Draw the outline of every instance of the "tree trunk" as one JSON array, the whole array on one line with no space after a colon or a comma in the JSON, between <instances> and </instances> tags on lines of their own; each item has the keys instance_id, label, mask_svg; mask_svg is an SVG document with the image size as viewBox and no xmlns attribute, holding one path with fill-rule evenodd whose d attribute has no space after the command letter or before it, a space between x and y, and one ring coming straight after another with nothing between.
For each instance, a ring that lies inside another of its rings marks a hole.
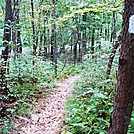
<instances>
[{"instance_id":1,"label":"tree trunk","mask_svg":"<svg viewBox=\"0 0 134 134\"><path fill-rule=\"evenodd\" d=\"M32 17L32 21L31 19L32 26L33 38L32 37L33 49L33 55L36 55L36 51L37 47L35 41L35 29L34 16L34 5L33 0L31 0L31 7L32 13L31 11ZM34 60L33 63L34 65Z\"/></svg>"},{"instance_id":2,"label":"tree trunk","mask_svg":"<svg viewBox=\"0 0 134 134\"><path fill-rule=\"evenodd\" d=\"M5 22L4 32L3 43L3 47L5 47L5 48L2 52L2 58L5 60L3 61L7 61L9 52L10 52L10 49L9 45L8 45L11 40L11 29L12 17L12 13L11 0L6 0L6 7L5 11L6 9Z\"/></svg>"},{"instance_id":3,"label":"tree trunk","mask_svg":"<svg viewBox=\"0 0 134 134\"><path fill-rule=\"evenodd\" d=\"M94 49L95 37L95 29L94 27L92 31L91 44L91 54L94 54ZM94 56L91 57L94 58Z\"/></svg>"},{"instance_id":4,"label":"tree trunk","mask_svg":"<svg viewBox=\"0 0 134 134\"><path fill-rule=\"evenodd\" d=\"M132 111L134 98L134 26L133 28L134 22L134 1L132 0L125 0L124 14L123 17L123 30L122 43L120 55L119 60L118 72L117 85L115 95L115 100L114 109L112 114L110 128L108 134L127 134L127 131L129 124Z\"/></svg>"},{"instance_id":5,"label":"tree trunk","mask_svg":"<svg viewBox=\"0 0 134 134\"><path fill-rule=\"evenodd\" d=\"M113 15L113 17L112 28L111 32L112 30L111 34L111 37L110 42L114 42L114 41L116 38L116 12L114 10Z\"/></svg>"},{"instance_id":6,"label":"tree trunk","mask_svg":"<svg viewBox=\"0 0 134 134\"><path fill-rule=\"evenodd\" d=\"M43 49L44 61L47 55L47 48L46 43L47 39L46 35L46 31L45 22L44 24L44 33L43 31L44 35L44 40L43 45L44 51Z\"/></svg>"},{"instance_id":7,"label":"tree trunk","mask_svg":"<svg viewBox=\"0 0 134 134\"><path fill-rule=\"evenodd\" d=\"M55 75L57 75L57 51L56 38L56 26L55 22L56 16L56 8L55 3L56 5L56 0L52 0L53 7L52 12L52 42L51 43L53 44L51 44L53 48L53 52L54 64ZM52 50L51 49L51 51L52 51Z\"/></svg>"},{"instance_id":8,"label":"tree trunk","mask_svg":"<svg viewBox=\"0 0 134 134\"><path fill-rule=\"evenodd\" d=\"M78 34L77 36L78 32L77 29L78 31L77 26L73 31L73 43L72 41L73 45L73 58L74 66L76 64L77 60L77 48L78 38Z\"/></svg>"},{"instance_id":9,"label":"tree trunk","mask_svg":"<svg viewBox=\"0 0 134 134\"><path fill-rule=\"evenodd\" d=\"M91 41L91 54L94 54L94 49L95 45L94 47L95 43L95 15L94 13L93 24L92 34ZM94 56L91 57L94 58Z\"/></svg>"},{"instance_id":10,"label":"tree trunk","mask_svg":"<svg viewBox=\"0 0 134 134\"><path fill-rule=\"evenodd\" d=\"M14 58L16 58L16 56L20 53L22 53L22 46L20 34L21 34L19 26L18 28L17 26L19 23L19 0L14 0L14 4L13 15L13 25L14 23L12 33L12 39L13 43L15 46L14 47L14 51L15 55Z\"/></svg>"},{"instance_id":11,"label":"tree trunk","mask_svg":"<svg viewBox=\"0 0 134 134\"><path fill-rule=\"evenodd\" d=\"M59 32L60 32L61 41L60 45L61 43L60 50L60 55L61 53L65 54L65 48L64 35L64 29L62 28L61 27Z\"/></svg>"},{"instance_id":12,"label":"tree trunk","mask_svg":"<svg viewBox=\"0 0 134 134\"><path fill-rule=\"evenodd\" d=\"M46 27L47 18L45 18L44 21L44 25L43 38L44 39L43 44L43 48L44 48L43 52L44 60L46 59L48 51L46 43L47 39L47 35L50 36L45 32L47 32ZM49 31L48 32L49 34Z\"/></svg>"},{"instance_id":13,"label":"tree trunk","mask_svg":"<svg viewBox=\"0 0 134 134\"><path fill-rule=\"evenodd\" d=\"M82 31L83 29L82 34L82 58L84 56L86 49L86 13L84 13L83 17L82 15L83 26Z\"/></svg>"},{"instance_id":14,"label":"tree trunk","mask_svg":"<svg viewBox=\"0 0 134 134\"><path fill-rule=\"evenodd\" d=\"M43 33L41 31L40 35L39 48L39 56L43 55L42 54L42 47L43 37Z\"/></svg>"},{"instance_id":15,"label":"tree trunk","mask_svg":"<svg viewBox=\"0 0 134 134\"><path fill-rule=\"evenodd\" d=\"M76 64L77 58L77 42L75 42L74 49L74 66Z\"/></svg>"},{"instance_id":16,"label":"tree trunk","mask_svg":"<svg viewBox=\"0 0 134 134\"><path fill-rule=\"evenodd\" d=\"M113 60L115 56L117 50L120 43L120 39L121 41L120 37L120 35L117 40L116 42L115 40L115 43L109 58L107 71L106 74L106 79L109 79L109 76L111 71Z\"/></svg>"},{"instance_id":17,"label":"tree trunk","mask_svg":"<svg viewBox=\"0 0 134 134\"><path fill-rule=\"evenodd\" d=\"M78 47L79 52L78 59L79 62L82 62L82 56L81 43L81 33L79 31L80 27L77 27L77 39L78 45L79 49Z\"/></svg>"},{"instance_id":18,"label":"tree trunk","mask_svg":"<svg viewBox=\"0 0 134 134\"><path fill-rule=\"evenodd\" d=\"M108 42L110 39L110 25L109 27L110 23L108 21L108 27L107 31L108 29L107 38Z\"/></svg>"},{"instance_id":19,"label":"tree trunk","mask_svg":"<svg viewBox=\"0 0 134 134\"><path fill-rule=\"evenodd\" d=\"M70 37L70 48L71 46L70 54L71 56L70 55L70 60L73 61L73 36L72 38L73 34L73 32L72 30Z\"/></svg>"},{"instance_id":20,"label":"tree trunk","mask_svg":"<svg viewBox=\"0 0 134 134\"><path fill-rule=\"evenodd\" d=\"M22 49L21 36L20 37L21 33L20 29L18 29L17 34L17 53L20 53L18 54L22 53Z\"/></svg>"},{"instance_id":21,"label":"tree trunk","mask_svg":"<svg viewBox=\"0 0 134 134\"><path fill-rule=\"evenodd\" d=\"M5 11L6 9L5 14L5 22L4 31L3 44L4 50L2 50L2 54L1 58L3 59L2 66L0 66L0 94L4 94L6 95L8 93L7 82L5 79L6 79L5 76L6 72L6 68L5 67L7 66L7 62L10 50L9 42L11 41L11 29L12 17L12 13L11 0L6 0L6 6Z\"/></svg>"}]
</instances>

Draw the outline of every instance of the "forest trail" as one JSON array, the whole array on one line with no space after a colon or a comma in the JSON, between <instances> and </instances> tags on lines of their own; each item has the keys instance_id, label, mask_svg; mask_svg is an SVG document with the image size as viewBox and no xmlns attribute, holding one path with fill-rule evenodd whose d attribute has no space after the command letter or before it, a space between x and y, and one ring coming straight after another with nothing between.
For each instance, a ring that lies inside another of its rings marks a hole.
<instances>
[{"instance_id":1,"label":"forest trail","mask_svg":"<svg viewBox=\"0 0 134 134\"><path fill-rule=\"evenodd\" d=\"M14 133L17 134L61 134L62 129L63 125L63 121L64 119L63 114L64 106L66 102L67 98L72 90L73 90L73 85L75 81L75 80L79 78L79 75L74 75L76 76L71 76L68 78L62 81L58 81L58 82L55 88L51 89L50 88L50 92L45 99L41 99L39 102L39 103L35 109L31 112L31 116L30 119L26 119L22 118L20 119L23 120L23 127L21 123L21 125L16 126L16 128L21 129L17 132Z\"/></svg>"}]
</instances>

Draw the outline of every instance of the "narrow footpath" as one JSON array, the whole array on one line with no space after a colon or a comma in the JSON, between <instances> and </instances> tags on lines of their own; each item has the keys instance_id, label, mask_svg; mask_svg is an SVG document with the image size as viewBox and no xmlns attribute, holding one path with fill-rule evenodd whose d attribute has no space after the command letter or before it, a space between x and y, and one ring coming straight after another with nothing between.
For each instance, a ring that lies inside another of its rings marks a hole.
<instances>
[{"instance_id":1,"label":"narrow footpath","mask_svg":"<svg viewBox=\"0 0 134 134\"><path fill-rule=\"evenodd\" d=\"M14 134L61 134L64 119L63 114L64 106L66 102L67 98L72 90L73 90L73 85L75 81L75 80L79 78L79 75L74 75L76 76L71 76L68 78L62 81L58 82L56 88L52 89L50 89L50 92L44 100L40 100L39 103L35 109L31 112L31 116L30 119L25 119L21 118L22 121L23 119L25 123L21 127L19 126L15 126L19 128L19 130Z\"/></svg>"}]
</instances>

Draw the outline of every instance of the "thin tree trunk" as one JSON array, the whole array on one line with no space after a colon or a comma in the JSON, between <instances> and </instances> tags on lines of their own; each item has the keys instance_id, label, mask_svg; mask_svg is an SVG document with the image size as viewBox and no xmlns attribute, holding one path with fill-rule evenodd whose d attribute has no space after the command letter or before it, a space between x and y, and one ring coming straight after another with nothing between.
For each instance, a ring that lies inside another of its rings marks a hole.
<instances>
[{"instance_id":1,"label":"thin tree trunk","mask_svg":"<svg viewBox=\"0 0 134 134\"><path fill-rule=\"evenodd\" d=\"M34 16L34 4L33 0L31 0L31 7L32 13L31 11L32 16L31 25L32 23L32 28L33 36L32 40L33 46L33 55L36 55L36 51L37 47L35 41L35 29ZM34 60L33 63L34 65Z\"/></svg>"},{"instance_id":2,"label":"thin tree trunk","mask_svg":"<svg viewBox=\"0 0 134 134\"><path fill-rule=\"evenodd\" d=\"M43 55L42 54L42 47L43 37L43 33L41 31L40 35L40 39L39 48L39 56Z\"/></svg>"},{"instance_id":3,"label":"thin tree trunk","mask_svg":"<svg viewBox=\"0 0 134 134\"><path fill-rule=\"evenodd\" d=\"M82 35L82 57L83 57L86 51L86 23L85 25L86 21L86 13L84 13L83 17L82 15L82 20L84 24L83 25L82 32L83 30Z\"/></svg>"},{"instance_id":4,"label":"thin tree trunk","mask_svg":"<svg viewBox=\"0 0 134 134\"><path fill-rule=\"evenodd\" d=\"M91 54L94 54L94 50L95 38L95 31L94 27L92 31L91 44ZM93 55L92 57L94 57Z\"/></svg>"},{"instance_id":5,"label":"thin tree trunk","mask_svg":"<svg viewBox=\"0 0 134 134\"><path fill-rule=\"evenodd\" d=\"M109 79L110 74L112 66L113 60L115 56L117 50L120 44L120 39L121 41L120 37L120 35L117 40L116 40L111 53L109 58L107 71L106 72L106 79Z\"/></svg>"},{"instance_id":6,"label":"thin tree trunk","mask_svg":"<svg viewBox=\"0 0 134 134\"><path fill-rule=\"evenodd\" d=\"M70 37L70 48L71 46L70 50L71 48L70 53L70 58L69 58L72 62L73 60L73 40L72 35L73 37L73 32L72 30Z\"/></svg>"},{"instance_id":7,"label":"thin tree trunk","mask_svg":"<svg viewBox=\"0 0 134 134\"><path fill-rule=\"evenodd\" d=\"M73 57L74 65L76 64L77 60L77 48L78 38L78 34L77 36L78 32L77 30L78 30L76 26L76 29L73 30L73 40L74 38L73 43L74 44L73 47L74 45L73 50L73 55L74 53Z\"/></svg>"},{"instance_id":8,"label":"thin tree trunk","mask_svg":"<svg viewBox=\"0 0 134 134\"><path fill-rule=\"evenodd\" d=\"M40 9L42 5L43 2L43 0L40 0L40 2L39 2L39 7L38 10L39 10L39 18L38 18L39 23L38 23L38 27L39 27L39 34L41 35L37 37L39 41L39 52L38 53L39 56L41 56L42 55L42 43L43 43L43 35L46 34L46 31L45 31L45 19L44 19L44 31L42 33L41 26L40 26L40 23L41 23L40 18L41 18L41 10ZM38 43L36 43L36 46L38 46ZM46 57L44 56L44 57ZM36 39L37 40L37 39ZM44 59L45 59L45 58Z\"/></svg>"},{"instance_id":9,"label":"thin tree trunk","mask_svg":"<svg viewBox=\"0 0 134 134\"><path fill-rule=\"evenodd\" d=\"M52 47L53 51L53 53L54 57L53 55L54 61L54 65L55 75L57 75L57 51L56 38L56 26L55 22L56 16L56 8L55 3L56 5L56 0L52 0L53 7L52 12L52 21L53 19L52 24L53 22L52 27L52 43L51 41L52 45L53 49ZM52 51L52 50L51 49L51 51Z\"/></svg>"},{"instance_id":10,"label":"thin tree trunk","mask_svg":"<svg viewBox=\"0 0 134 134\"><path fill-rule=\"evenodd\" d=\"M43 54L44 52L44 60L46 58L47 54L47 48L46 43L47 39L46 34L46 28L44 23L44 44L43 42L44 49Z\"/></svg>"},{"instance_id":11,"label":"thin tree trunk","mask_svg":"<svg viewBox=\"0 0 134 134\"><path fill-rule=\"evenodd\" d=\"M53 63L54 61L54 56L53 43L53 34L51 37L51 59Z\"/></svg>"},{"instance_id":12,"label":"thin tree trunk","mask_svg":"<svg viewBox=\"0 0 134 134\"><path fill-rule=\"evenodd\" d=\"M14 50L15 56L14 57L15 59L17 55L18 56L19 53L22 53L22 48L21 37L20 36L21 32L19 27L16 28L16 27L19 23L19 0L14 0L14 4L13 15L13 22L14 26L13 24L13 30L11 31L13 31L12 35L12 39L13 43L15 46L14 45Z\"/></svg>"},{"instance_id":13,"label":"thin tree trunk","mask_svg":"<svg viewBox=\"0 0 134 134\"><path fill-rule=\"evenodd\" d=\"M110 39L110 27L109 29L110 25L109 27L110 23L108 21L108 30L107 28L108 32L107 34L108 42Z\"/></svg>"},{"instance_id":14,"label":"thin tree trunk","mask_svg":"<svg viewBox=\"0 0 134 134\"><path fill-rule=\"evenodd\" d=\"M74 49L74 66L76 64L77 58L77 42L75 42Z\"/></svg>"},{"instance_id":15,"label":"thin tree trunk","mask_svg":"<svg viewBox=\"0 0 134 134\"><path fill-rule=\"evenodd\" d=\"M105 27L105 41L107 41L107 37L109 37L107 35L108 31L106 25Z\"/></svg>"},{"instance_id":16,"label":"thin tree trunk","mask_svg":"<svg viewBox=\"0 0 134 134\"><path fill-rule=\"evenodd\" d=\"M114 109L112 115L110 124L110 128L108 134L127 134L127 130L130 122L130 119L133 107L134 95L134 30L133 26L134 20L134 1L132 0L125 0L124 14L123 17L123 30L122 43L120 55L119 59L118 72L117 85L115 95Z\"/></svg>"},{"instance_id":17,"label":"thin tree trunk","mask_svg":"<svg viewBox=\"0 0 134 134\"><path fill-rule=\"evenodd\" d=\"M66 54L65 53L65 48L64 37L63 32L64 34L63 28L60 28L60 32L61 42L60 53Z\"/></svg>"},{"instance_id":18,"label":"thin tree trunk","mask_svg":"<svg viewBox=\"0 0 134 134\"><path fill-rule=\"evenodd\" d=\"M43 37L44 40L43 45L44 50L43 51L44 61L46 57L48 52L46 44L47 38L47 33L46 35L47 30L46 32L46 26L47 18L44 19L44 24ZM49 31L48 32L49 34ZM49 36L49 35L48 34L48 36Z\"/></svg>"},{"instance_id":19,"label":"thin tree trunk","mask_svg":"<svg viewBox=\"0 0 134 134\"><path fill-rule=\"evenodd\" d=\"M80 26L79 28L78 26L77 31L78 31L77 36L78 43L79 49L78 47L79 51L79 54L78 57L79 55L78 60L80 62L82 62L82 56L81 43L81 33L79 31Z\"/></svg>"},{"instance_id":20,"label":"thin tree trunk","mask_svg":"<svg viewBox=\"0 0 134 134\"><path fill-rule=\"evenodd\" d=\"M21 35L20 37L21 33L20 29L18 29L17 34L17 53L21 54L22 52L22 48Z\"/></svg>"},{"instance_id":21,"label":"thin tree trunk","mask_svg":"<svg viewBox=\"0 0 134 134\"><path fill-rule=\"evenodd\" d=\"M91 44L91 54L94 54L94 49L95 45L94 47L95 43L95 13L94 15L93 21L94 25L92 26L94 26L92 31ZM91 57L94 58L94 56Z\"/></svg>"},{"instance_id":22,"label":"thin tree trunk","mask_svg":"<svg viewBox=\"0 0 134 134\"><path fill-rule=\"evenodd\" d=\"M114 10L113 15L113 20L112 25L111 29L112 27L111 33L111 37L110 42L114 42L114 41L116 38L116 12Z\"/></svg>"}]
</instances>

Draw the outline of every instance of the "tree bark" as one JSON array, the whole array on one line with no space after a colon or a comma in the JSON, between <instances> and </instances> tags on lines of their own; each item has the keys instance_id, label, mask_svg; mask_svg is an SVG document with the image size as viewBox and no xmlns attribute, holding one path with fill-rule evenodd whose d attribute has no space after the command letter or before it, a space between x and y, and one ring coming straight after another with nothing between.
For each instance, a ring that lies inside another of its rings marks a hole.
<instances>
[{"instance_id":1,"label":"tree bark","mask_svg":"<svg viewBox=\"0 0 134 134\"><path fill-rule=\"evenodd\" d=\"M76 26L76 29L73 30L73 45L74 43L73 48L73 56L74 66L76 64L77 60L77 50L78 38L78 34L77 36L78 32L77 30L78 30Z\"/></svg>"},{"instance_id":2,"label":"tree bark","mask_svg":"<svg viewBox=\"0 0 134 134\"><path fill-rule=\"evenodd\" d=\"M95 29L94 27L92 31L91 44L91 54L94 54L94 49L95 37ZM94 56L91 57L94 58Z\"/></svg>"},{"instance_id":3,"label":"tree bark","mask_svg":"<svg viewBox=\"0 0 134 134\"><path fill-rule=\"evenodd\" d=\"M74 47L74 66L76 64L77 58L77 42L75 42Z\"/></svg>"},{"instance_id":4,"label":"tree bark","mask_svg":"<svg viewBox=\"0 0 134 134\"><path fill-rule=\"evenodd\" d=\"M43 52L44 54L43 53L44 57L44 61L47 55L47 48L46 43L47 39L46 32L45 21L44 23L44 32L43 30L44 35L43 38L44 36L43 48L44 48Z\"/></svg>"},{"instance_id":5,"label":"tree bark","mask_svg":"<svg viewBox=\"0 0 134 134\"><path fill-rule=\"evenodd\" d=\"M86 51L86 23L85 25L86 21L86 13L84 13L83 17L82 15L83 26L82 31L83 29L82 34L82 57L83 57Z\"/></svg>"},{"instance_id":6,"label":"tree bark","mask_svg":"<svg viewBox=\"0 0 134 134\"><path fill-rule=\"evenodd\" d=\"M19 24L19 0L14 0L14 4L13 15L13 23L12 38L13 43L15 46L14 47L14 51L15 55L14 58L16 58L16 56L20 53L22 53L22 46L21 39L20 34L21 36L20 28L16 26Z\"/></svg>"},{"instance_id":7,"label":"tree bark","mask_svg":"<svg viewBox=\"0 0 134 134\"><path fill-rule=\"evenodd\" d=\"M111 35L111 37L110 42L114 42L114 41L116 38L116 13L117 12L113 11L113 17L112 28L111 32L112 30Z\"/></svg>"},{"instance_id":8,"label":"tree bark","mask_svg":"<svg viewBox=\"0 0 134 134\"><path fill-rule=\"evenodd\" d=\"M5 20L4 24L5 24L4 28L4 32L3 43L4 50L2 50L2 54L1 58L3 59L2 65L0 67L0 94L2 94L7 95L8 91L9 91L7 87L7 83L5 75L6 75L6 69L5 67L7 66L7 62L11 49L9 45L9 44L11 40L11 31L12 15L12 11L11 0L6 0L5 16Z\"/></svg>"},{"instance_id":9,"label":"tree bark","mask_svg":"<svg viewBox=\"0 0 134 134\"><path fill-rule=\"evenodd\" d=\"M110 128L108 134L127 134L127 130L130 122L130 119L132 111L134 98L134 30L132 25L130 24L133 24L133 20L131 21L130 17L133 17L134 20L134 1L132 0L125 0L123 20L123 33L121 50L119 59L118 72L117 85L115 95L115 99L114 108L111 119Z\"/></svg>"},{"instance_id":10,"label":"tree bark","mask_svg":"<svg viewBox=\"0 0 134 134\"><path fill-rule=\"evenodd\" d=\"M6 7L5 11L6 9L5 17L5 21L4 32L3 43L3 47L5 47L5 48L2 52L2 58L5 60L3 61L7 61L9 52L10 52L10 46L8 45L11 40L11 29L12 17L12 13L11 0L6 0Z\"/></svg>"},{"instance_id":11,"label":"tree bark","mask_svg":"<svg viewBox=\"0 0 134 134\"><path fill-rule=\"evenodd\" d=\"M113 48L109 58L107 71L106 74L106 79L109 79L110 74L112 66L113 61L117 50L120 44L120 39L121 41L120 37L120 35L117 40L116 40Z\"/></svg>"},{"instance_id":12,"label":"tree bark","mask_svg":"<svg viewBox=\"0 0 134 134\"><path fill-rule=\"evenodd\" d=\"M92 31L91 44L91 54L94 54L94 50L95 46L94 47L95 43L95 15L94 13L93 22L93 27ZM94 58L94 55L91 57Z\"/></svg>"},{"instance_id":13,"label":"tree bark","mask_svg":"<svg viewBox=\"0 0 134 134\"><path fill-rule=\"evenodd\" d=\"M35 41L35 29L34 16L34 4L33 0L31 0L31 7L32 13L31 11L32 17L32 21L31 19L32 27L33 37L32 41L33 45L33 55L36 55L37 52L36 51L37 47ZM34 62L33 63L34 65Z\"/></svg>"},{"instance_id":14,"label":"tree bark","mask_svg":"<svg viewBox=\"0 0 134 134\"><path fill-rule=\"evenodd\" d=\"M77 27L77 36L78 48L79 51L77 52L79 52L78 57L78 61L81 62L82 62L82 56L81 43L81 33L79 31L80 27Z\"/></svg>"},{"instance_id":15,"label":"tree bark","mask_svg":"<svg viewBox=\"0 0 134 134\"><path fill-rule=\"evenodd\" d=\"M54 65L55 75L57 75L57 51L56 38L56 26L55 22L56 16L56 8L55 3L56 5L56 0L52 0L53 7L52 12L52 37L51 41L52 39L51 43L53 44L51 44L53 48L53 53L54 57L53 55L54 61ZM52 50L51 49L51 51L52 51Z\"/></svg>"}]
</instances>

